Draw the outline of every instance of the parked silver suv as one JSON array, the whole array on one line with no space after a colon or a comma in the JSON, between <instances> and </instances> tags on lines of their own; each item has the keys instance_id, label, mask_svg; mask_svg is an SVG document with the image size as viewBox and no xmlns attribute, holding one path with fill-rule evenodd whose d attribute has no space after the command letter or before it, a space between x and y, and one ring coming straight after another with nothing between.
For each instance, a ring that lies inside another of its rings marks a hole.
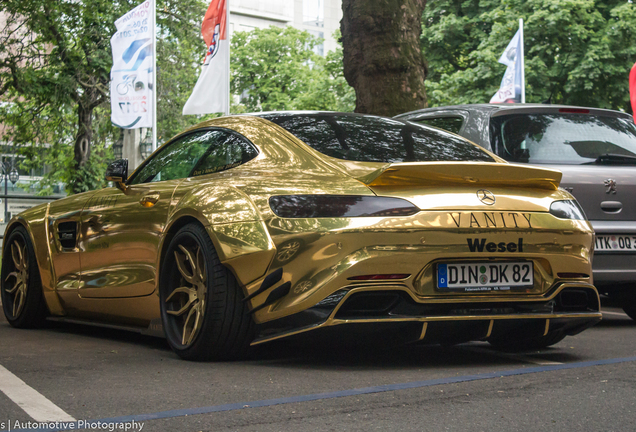
<instances>
[{"instance_id":1,"label":"parked silver suv","mask_svg":"<svg viewBox=\"0 0 636 432\"><path fill-rule=\"evenodd\" d=\"M594 284L600 292L617 299L630 317L636 320L636 126L631 116L617 111L579 107L536 104L473 104L424 109L395 116L398 118L445 129L467 138L511 162L540 165L561 170L564 174L561 186L573 194L584 209L596 233L593 269Z\"/></svg>"}]
</instances>

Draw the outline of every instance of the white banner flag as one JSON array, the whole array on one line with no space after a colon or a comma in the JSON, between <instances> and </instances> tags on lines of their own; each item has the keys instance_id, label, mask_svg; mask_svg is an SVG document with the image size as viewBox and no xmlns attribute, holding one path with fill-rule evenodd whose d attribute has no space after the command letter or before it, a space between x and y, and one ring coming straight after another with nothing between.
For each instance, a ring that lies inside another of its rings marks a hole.
<instances>
[{"instance_id":1,"label":"white banner flag","mask_svg":"<svg viewBox=\"0 0 636 432\"><path fill-rule=\"evenodd\" d=\"M522 102L521 98L522 74L522 63L521 56L523 51L521 46L522 42L521 30L518 30L499 59L499 63L506 65L507 67L499 89L495 95L491 98L490 103L509 103Z\"/></svg>"},{"instance_id":2,"label":"white banner flag","mask_svg":"<svg viewBox=\"0 0 636 432\"><path fill-rule=\"evenodd\" d=\"M227 17L227 0L212 0L207 11L202 24L202 35L207 47L206 55L201 73L190 97L183 108L183 114L203 114L219 112L228 113L229 109L229 47Z\"/></svg>"},{"instance_id":3,"label":"white banner flag","mask_svg":"<svg viewBox=\"0 0 636 432\"><path fill-rule=\"evenodd\" d=\"M113 67L111 71L111 120L114 125L126 129L148 127L152 127L152 93L153 45L154 17L152 13L152 0L147 0L120 18L115 23L117 31L111 39L113 58Z\"/></svg>"}]
</instances>

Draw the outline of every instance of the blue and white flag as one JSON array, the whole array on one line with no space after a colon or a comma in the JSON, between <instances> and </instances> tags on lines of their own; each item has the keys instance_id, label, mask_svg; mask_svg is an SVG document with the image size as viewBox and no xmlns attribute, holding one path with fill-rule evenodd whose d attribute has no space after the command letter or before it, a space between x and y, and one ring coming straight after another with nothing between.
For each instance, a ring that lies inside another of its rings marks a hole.
<instances>
[{"instance_id":1,"label":"blue and white flag","mask_svg":"<svg viewBox=\"0 0 636 432\"><path fill-rule=\"evenodd\" d=\"M153 41L154 19L152 12L152 0L147 0L115 21L117 32L111 37L111 42L113 58L113 67L111 71L111 120L114 125L126 129L148 127L152 127L152 72L154 61Z\"/></svg>"},{"instance_id":2,"label":"blue and white flag","mask_svg":"<svg viewBox=\"0 0 636 432\"><path fill-rule=\"evenodd\" d=\"M200 75L191 95L183 108L183 115L222 112L229 114L229 76L230 66L229 47L228 4L228 0L212 0L202 22L202 35L207 47Z\"/></svg>"},{"instance_id":3,"label":"blue and white flag","mask_svg":"<svg viewBox=\"0 0 636 432\"><path fill-rule=\"evenodd\" d=\"M490 103L520 103L522 100L521 96L522 92L522 60L523 50L522 45L523 43L521 30L518 31L509 43L504 52L500 57L499 62L507 66L504 76L501 82L500 88L495 95L491 98Z\"/></svg>"}]
</instances>

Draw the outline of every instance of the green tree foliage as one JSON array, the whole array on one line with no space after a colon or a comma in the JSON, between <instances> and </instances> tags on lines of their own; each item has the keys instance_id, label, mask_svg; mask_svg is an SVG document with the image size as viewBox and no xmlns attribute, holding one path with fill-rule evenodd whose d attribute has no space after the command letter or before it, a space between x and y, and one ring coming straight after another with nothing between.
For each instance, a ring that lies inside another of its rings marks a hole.
<instances>
[{"instance_id":1,"label":"green tree foliage","mask_svg":"<svg viewBox=\"0 0 636 432\"><path fill-rule=\"evenodd\" d=\"M103 169L110 154L104 149L119 137L119 131L110 124L109 87L112 58L110 39L115 30L114 21L139 4L140 0L95 0L88 2L69 0L3 0L0 7L6 21L0 23L0 99L5 103L0 110L0 120L6 127L1 139L21 148L29 157L32 164L48 163L53 169L45 178L44 185L66 180L68 192L77 193L103 185ZM205 47L200 35L200 23L207 6L204 0L158 0L158 136L167 139L185 127L199 121L197 117L182 117L180 111L196 81L199 70L194 66L200 63Z\"/></svg>"},{"instance_id":2,"label":"green tree foliage","mask_svg":"<svg viewBox=\"0 0 636 432\"><path fill-rule=\"evenodd\" d=\"M328 52L325 58L325 71L328 75L327 84L324 89L324 92L328 93L335 98L335 104L330 105L331 109L341 112L351 112L355 107L356 99L355 90L349 85L344 76L343 69L343 50L341 44L338 44L337 50ZM336 40L340 40L340 32L338 29L335 33Z\"/></svg>"},{"instance_id":3,"label":"green tree foliage","mask_svg":"<svg viewBox=\"0 0 636 432\"><path fill-rule=\"evenodd\" d=\"M553 103L631 110L629 106L628 74L636 59L636 9L631 2L620 0L442 0L428 3L423 15L422 48L429 65L427 88L430 106L464 103L487 103L497 90L506 68L497 60L518 28L518 18L524 18L525 48L526 102L542 102L551 97Z\"/></svg>"},{"instance_id":4,"label":"green tree foliage","mask_svg":"<svg viewBox=\"0 0 636 432\"><path fill-rule=\"evenodd\" d=\"M231 108L233 112L305 109L351 111L354 105L355 97L352 89L345 81L342 72L342 49L331 52L325 57L316 54L313 49L322 41L307 32L290 27L279 28L274 26L264 29L257 29L247 32L238 31L232 35L231 48L231 88L234 95L240 96L241 104Z\"/></svg>"}]
</instances>

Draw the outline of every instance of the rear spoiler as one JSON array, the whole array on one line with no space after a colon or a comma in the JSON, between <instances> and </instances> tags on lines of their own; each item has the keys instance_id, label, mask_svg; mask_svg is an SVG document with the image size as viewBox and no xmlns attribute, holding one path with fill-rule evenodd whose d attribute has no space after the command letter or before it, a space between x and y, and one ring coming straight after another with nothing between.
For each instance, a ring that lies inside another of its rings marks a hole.
<instances>
[{"instance_id":1,"label":"rear spoiler","mask_svg":"<svg viewBox=\"0 0 636 432\"><path fill-rule=\"evenodd\" d=\"M529 166L503 163L467 162L408 162L406 163L393 163L357 179L371 187L437 186L463 185L472 184L479 186L533 188L551 190L557 190L562 177L562 172L555 170Z\"/></svg>"}]
</instances>

